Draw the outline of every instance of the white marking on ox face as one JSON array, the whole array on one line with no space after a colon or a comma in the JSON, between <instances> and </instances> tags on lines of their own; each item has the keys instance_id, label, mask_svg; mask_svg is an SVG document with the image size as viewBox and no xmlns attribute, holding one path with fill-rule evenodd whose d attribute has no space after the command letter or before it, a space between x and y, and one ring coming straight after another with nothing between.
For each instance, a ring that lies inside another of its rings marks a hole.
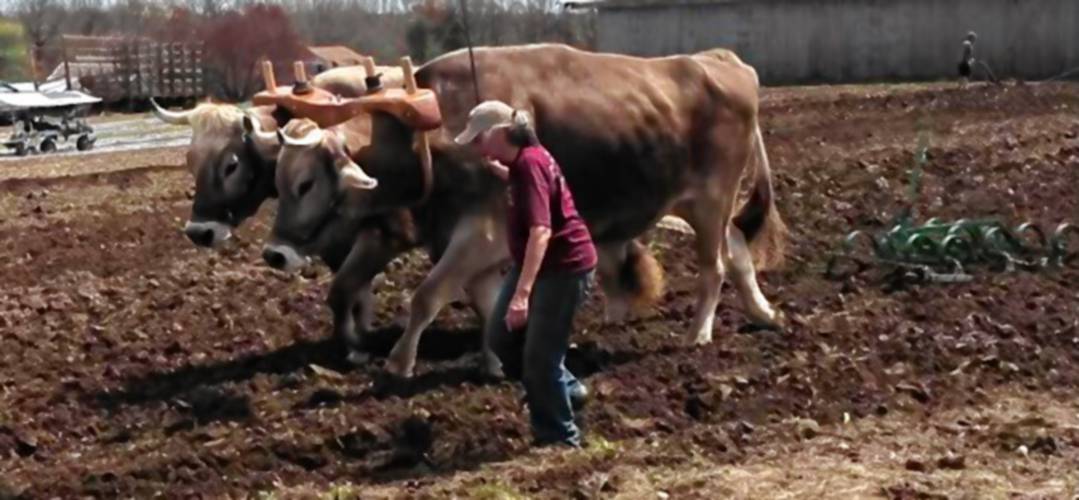
<instances>
[{"instance_id":1,"label":"white marking on ox face","mask_svg":"<svg viewBox=\"0 0 1079 500\"><path fill-rule=\"evenodd\" d=\"M200 246L213 248L218 247L232 236L231 227L226 224L214 221L189 221L185 224L184 231L185 235L194 243Z\"/></svg>"},{"instance_id":2,"label":"white marking on ox face","mask_svg":"<svg viewBox=\"0 0 1079 500\"><path fill-rule=\"evenodd\" d=\"M666 215L656 224L659 228L677 232L689 235L695 235L695 231L685 220L673 215Z\"/></svg>"},{"instance_id":3,"label":"white marking on ox face","mask_svg":"<svg viewBox=\"0 0 1079 500\"><path fill-rule=\"evenodd\" d=\"M274 268L288 272L296 272L310 264L311 258L300 254L296 249L289 245L277 243L271 243L264 246L262 255L266 263Z\"/></svg>"}]
</instances>

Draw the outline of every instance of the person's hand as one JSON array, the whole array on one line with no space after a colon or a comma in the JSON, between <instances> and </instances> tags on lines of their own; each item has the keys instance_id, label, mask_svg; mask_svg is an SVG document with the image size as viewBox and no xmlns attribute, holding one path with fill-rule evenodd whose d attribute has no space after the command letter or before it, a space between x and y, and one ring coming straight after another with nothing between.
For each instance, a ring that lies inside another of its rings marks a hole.
<instances>
[{"instance_id":1,"label":"person's hand","mask_svg":"<svg viewBox=\"0 0 1079 500\"><path fill-rule=\"evenodd\" d=\"M529 295L518 292L512 298L508 307L505 320L508 330L512 332L523 328L527 324L529 311Z\"/></svg>"},{"instance_id":2,"label":"person's hand","mask_svg":"<svg viewBox=\"0 0 1079 500\"><path fill-rule=\"evenodd\" d=\"M509 168L497 160L490 158L486 158L484 162L483 162L487 169L496 176L503 180L507 180L509 175Z\"/></svg>"}]
</instances>

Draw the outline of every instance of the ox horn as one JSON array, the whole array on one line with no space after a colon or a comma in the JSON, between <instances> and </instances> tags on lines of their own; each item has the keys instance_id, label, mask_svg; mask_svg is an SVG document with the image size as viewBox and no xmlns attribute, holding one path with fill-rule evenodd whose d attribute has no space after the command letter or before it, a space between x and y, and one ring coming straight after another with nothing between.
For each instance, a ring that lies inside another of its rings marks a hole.
<instances>
[{"instance_id":1,"label":"ox horn","mask_svg":"<svg viewBox=\"0 0 1079 500\"><path fill-rule=\"evenodd\" d=\"M370 190L375 189L378 185L378 180L370 176L356 163L350 159L340 170L341 180L344 186L351 188L365 190Z\"/></svg>"},{"instance_id":2,"label":"ox horn","mask_svg":"<svg viewBox=\"0 0 1079 500\"><path fill-rule=\"evenodd\" d=\"M280 134L285 146L306 147L316 146L322 142L324 135L321 129L313 129L303 137L299 138L293 138L286 134Z\"/></svg>"},{"instance_id":3,"label":"ox horn","mask_svg":"<svg viewBox=\"0 0 1079 500\"><path fill-rule=\"evenodd\" d=\"M193 112L193 110L189 111L175 112L169 111L163 108L157 103L155 99L151 98L150 101L152 105L154 115L163 122L174 125L190 125L190 116Z\"/></svg>"},{"instance_id":4,"label":"ox horn","mask_svg":"<svg viewBox=\"0 0 1079 500\"><path fill-rule=\"evenodd\" d=\"M275 132L265 131L262 130L260 120L256 117L250 115L249 113L245 112L243 118L243 125L246 132L254 137L257 141L267 143L276 144L279 142L279 138Z\"/></svg>"}]
</instances>

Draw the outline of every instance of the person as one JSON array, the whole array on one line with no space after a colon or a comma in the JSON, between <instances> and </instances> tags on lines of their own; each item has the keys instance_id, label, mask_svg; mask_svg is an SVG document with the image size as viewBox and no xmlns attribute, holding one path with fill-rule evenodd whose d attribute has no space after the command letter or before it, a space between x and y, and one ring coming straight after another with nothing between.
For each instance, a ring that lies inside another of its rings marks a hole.
<instances>
[{"instance_id":1,"label":"person","mask_svg":"<svg viewBox=\"0 0 1079 500\"><path fill-rule=\"evenodd\" d=\"M501 362L503 371L509 378L519 378L523 384L534 437L533 444L539 446L557 444L577 447L581 446L581 433L574 420L574 409L584 405L588 390L564 365L575 313L590 292L597 256L588 228L576 209L571 192L558 164L538 140L530 114L498 101L485 101L470 111L466 129L454 139L460 145L473 145L486 160L493 173L508 182L507 238L514 266L506 276L486 329L491 347Z\"/></svg>"},{"instance_id":2,"label":"person","mask_svg":"<svg viewBox=\"0 0 1079 500\"><path fill-rule=\"evenodd\" d=\"M966 35L962 44L962 51L961 60L958 65L958 71L961 78L964 83L968 81L972 75L973 67L975 63L974 54L974 43L976 39L976 34L972 31Z\"/></svg>"}]
</instances>

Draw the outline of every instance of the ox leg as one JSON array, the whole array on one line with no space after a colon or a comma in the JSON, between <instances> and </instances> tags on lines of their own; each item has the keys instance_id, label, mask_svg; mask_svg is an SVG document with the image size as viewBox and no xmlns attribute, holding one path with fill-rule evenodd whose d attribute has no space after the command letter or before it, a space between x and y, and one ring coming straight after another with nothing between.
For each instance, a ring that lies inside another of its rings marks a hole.
<instances>
[{"instance_id":1,"label":"ox leg","mask_svg":"<svg viewBox=\"0 0 1079 500\"><path fill-rule=\"evenodd\" d=\"M627 317L629 310L629 300L620 285L619 275L627 254L626 242L597 245L598 261L597 272L605 298L605 323L612 324L621 323Z\"/></svg>"},{"instance_id":2,"label":"ox leg","mask_svg":"<svg viewBox=\"0 0 1079 500\"><path fill-rule=\"evenodd\" d=\"M369 283L362 287L356 293L352 310L353 316L358 328L359 332L363 333L370 332L373 327L375 307L375 300L374 287Z\"/></svg>"},{"instance_id":3,"label":"ox leg","mask_svg":"<svg viewBox=\"0 0 1079 500\"><path fill-rule=\"evenodd\" d=\"M727 148L717 151L712 176L704 181L691 201L680 203L674 207L675 214L686 220L696 232L696 250L699 269L697 309L691 331L698 346L712 342L715 312L720 300L720 293L725 276L728 247L728 236L731 218L736 200L736 190L742 170L728 167L743 166L748 155L748 148L729 144ZM718 130L717 134L721 137L731 136L730 131Z\"/></svg>"},{"instance_id":4,"label":"ox leg","mask_svg":"<svg viewBox=\"0 0 1079 500\"><path fill-rule=\"evenodd\" d=\"M725 270L724 261L721 257L723 251L722 242L728 223L729 216L724 216L719 203L702 201L694 204L692 217L686 219L693 227L696 234L696 250L699 270L697 308L691 330L694 336L694 341L698 346L712 342L715 312L720 300L720 293L724 278Z\"/></svg>"},{"instance_id":5,"label":"ox leg","mask_svg":"<svg viewBox=\"0 0 1079 500\"><path fill-rule=\"evenodd\" d=\"M378 239L361 237L354 245L347 258L334 275L327 300L333 316L333 331L336 338L343 340L348 349L348 360L357 364L364 363L369 359L369 355L363 351L363 333L370 331L375 305L373 290L373 280L400 251Z\"/></svg>"},{"instance_id":6,"label":"ox leg","mask_svg":"<svg viewBox=\"0 0 1079 500\"><path fill-rule=\"evenodd\" d=\"M412 376L420 338L424 329L431 323L441 309L468 283L480 272L494 266L505 254L504 242L488 235L482 220L463 220L458 226L445 253L414 293L411 299L409 320L403 335L396 343L387 360L386 369L392 374L407 378Z\"/></svg>"},{"instance_id":7,"label":"ox leg","mask_svg":"<svg viewBox=\"0 0 1079 500\"><path fill-rule=\"evenodd\" d=\"M474 308L481 319L481 324L486 325L493 311L501 286L503 278L500 269L496 267L482 273L473 279L471 283L466 287ZM484 330L482 334L482 346L480 358L480 372L486 376L496 378L503 378L500 361L489 346L489 337Z\"/></svg>"},{"instance_id":8,"label":"ox leg","mask_svg":"<svg viewBox=\"0 0 1079 500\"><path fill-rule=\"evenodd\" d=\"M362 346L362 339L360 332L367 331L369 323L364 316L370 317L373 306L373 297L370 284L362 285L357 285L346 279L342 279L342 275L337 275L332 283L327 302L332 312L334 336L342 340L352 351Z\"/></svg>"},{"instance_id":9,"label":"ox leg","mask_svg":"<svg viewBox=\"0 0 1079 500\"><path fill-rule=\"evenodd\" d=\"M365 364L370 361L370 354L361 350L363 346L362 336L372 331L374 319L375 301L374 288L371 283L366 283L353 294L350 311L353 324L345 334L349 346L355 346L359 348L349 348L348 361L356 365Z\"/></svg>"},{"instance_id":10,"label":"ox leg","mask_svg":"<svg viewBox=\"0 0 1079 500\"><path fill-rule=\"evenodd\" d=\"M741 230L732 224L729 229L728 241L729 249L728 264L732 272L732 280L743 303L745 311L752 321L764 326L775 327L779 325L779 315L764 296L759 287L751 253Z\"/></svg>"},{"instance_id":11,"label":"ox leg","mask_svg":"<svg viewBox=\"0 0 1079 500\"><path fill-rule=\"evenodd\" d=\"M402 329L403 330L407 327L410 316L410 303L406 303L402 305L402 311L395 316L393 320L393 325ZM459 302L469 302L470 298L466 290L460 289L454 292L448 303ZM474 311L478 314L481 313L473 307Z\"/></svg>"}]
</instances>

